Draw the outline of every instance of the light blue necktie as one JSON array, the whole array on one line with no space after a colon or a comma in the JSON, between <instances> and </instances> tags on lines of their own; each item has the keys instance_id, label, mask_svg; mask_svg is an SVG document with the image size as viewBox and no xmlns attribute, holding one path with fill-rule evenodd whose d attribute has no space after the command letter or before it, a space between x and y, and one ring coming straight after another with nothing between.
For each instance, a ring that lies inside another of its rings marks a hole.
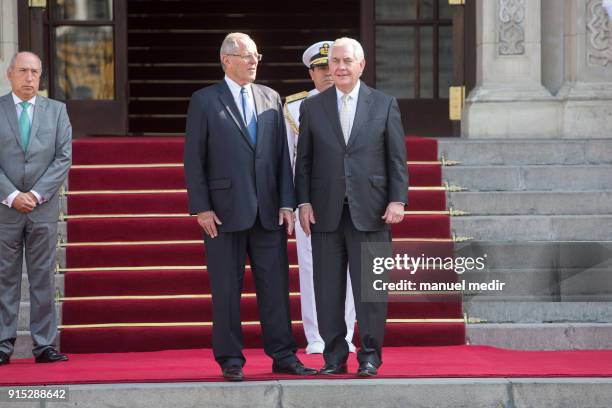
<instances>
[{"instance_id":1,"label":"light blue necktie","mask_svg":"<svg viewBox=\"0 0 612 408\"><path fill-rule=\"evenodd\" d=\"M251 108L251 104L248 102L249 94L247 88L243 87L242 86L241 91L242 109L244 117L243 118L249 134L251 138L253 145L256 145L257 137L257 123L256 119L255 114Z\"/></svg>"},{"instance_id":2,"label":"light blue necktie","mask_svg":"<svg viewBox=\"0 0 612 408\"><path fill-rule=\"evenodd\" d=\"M30 119L28 113L28 108L30 103L26 101L20 103L21 107L22 107L22 111L19 117L19 126L21 135L21 139L24 151L27 151L29 143L31 126Z\"/></svg>"}]
</instances>

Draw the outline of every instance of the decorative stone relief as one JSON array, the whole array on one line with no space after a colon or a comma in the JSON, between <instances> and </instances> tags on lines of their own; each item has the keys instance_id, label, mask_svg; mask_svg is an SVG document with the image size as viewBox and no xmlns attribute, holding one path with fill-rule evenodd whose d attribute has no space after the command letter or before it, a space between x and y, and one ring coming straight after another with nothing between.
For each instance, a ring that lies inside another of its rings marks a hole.
<instances>
[{"instance_id":1,"label":"decorative stone relief","mask_svg":"<svg viewBox=\"0 0 612 408\"><path fill-rule=\"evenodd\" d=\"M606 67L612 64L612 37L610 27L610 20L607 13L602 5L602 0L589 0L587 3L586 17L587 27L586 43L587 49L587 65L593 67Z\"/></svg>"},{"instance_id":2,"label":"decorative stone relief","mask_svg":"<svg viewBox=\"0 0 612 408\"><path fill-rule=\"evenodd\" d=\"M523 55L525 51L524 43L525 39L525 0L499 0L499 40L498 51L500 55Z\"/></svg>"}]
</instances>

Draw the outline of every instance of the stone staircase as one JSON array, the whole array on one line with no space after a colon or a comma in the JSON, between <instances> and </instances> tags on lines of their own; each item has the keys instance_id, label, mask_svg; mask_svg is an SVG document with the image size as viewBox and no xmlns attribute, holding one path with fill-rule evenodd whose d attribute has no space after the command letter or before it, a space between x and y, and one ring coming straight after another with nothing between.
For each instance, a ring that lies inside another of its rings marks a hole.
<instances>
[{"instance_id":1,"label":"stone staircase","mask_svg":"<svg viewBox=\"0 0 612 408\"><path fill-rule=\"evenodd\" d=\"M446 160L459 161L458 165L444 167L444 179L448 184L464 187L465 191L449 192L449 206L466 211L471 215L452 218L454 235L474 237L471 242L457 245L459 254L472 255L487 254L487 269L483 272L465 273L466 280L485 282L497 278L510 288L496 295L466 294L464 301L468 323L468 336L471 343L530 349L612 348L612 140L488 140L440 139L440 151ZM29 296L27 278L24 271L17 343L14 358L31 357L31 344L29 329ZM56 273L56 287L63 296L63 275ZM61 264L65 258L64 249L59 249L58 260ZM60 223L59 234L65 236L65 223Z\"/></svg>"},{"instance_id":2,"label":"stone staircase","mask_svg":"<svg viewBox=\"0 0 612 408\"><path fill-rule=\"evenodd\" d=\"M468 336L471 344L488 344L505 347L532 349L595 348L612 348L612 140L524 140L492 140L440 139L440 151L446 160L459 161L458 165L444 168L444 180L451 185L461 186L467 190L449 193L449 203L452 207L469 212L468 216L452 218L454 235L473 237L471 242L457 246L457 253L464 256L486 256L486 270L466 272L464 278L468 281L485 282L497 279L507 284L502 292L465 293L464 302L465 312L468 318Z\"/></svg>"}]
</instances>

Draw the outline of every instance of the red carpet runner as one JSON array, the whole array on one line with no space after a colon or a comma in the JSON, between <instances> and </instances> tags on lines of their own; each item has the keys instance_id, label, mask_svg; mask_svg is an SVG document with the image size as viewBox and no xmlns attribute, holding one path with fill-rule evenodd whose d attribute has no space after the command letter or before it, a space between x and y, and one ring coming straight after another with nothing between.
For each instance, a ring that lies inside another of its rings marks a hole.
<instances>
[{"instance_id":1,"label":"red carpet runner","mask_svg":"<svg viewBox=\"0 0 612 408\"><path fill-rule=\"evenodd\" d=\"M548 351L529 351L507 350L484 346L443 346L439 347L391 347L384 350L383 355L384 362L376 378L485 377L612 377L612 350ZM48 365L42 370L32 359L16 360L0 370L0 386L17 385L105 383L137 383L203 381L221 381L219 370L210 349L173 350L150 353L96 354L70 355L70 362ZM259 349L244 350L246 358L245 375L246 380L259 380L304 379L293 376L271 374L271 360ZM300 353L299 357L307 366L318 367L322 366L322 357L318 355L305 355ZM353 357L348 362L349 375L333 376L333 379L353 378L358 365ZM331 378L319 375L307 378L320 380Z\"/></svg>"},{"instance_id":2,"label":"red carpet runner","mask_svg":"<svg viewBox=\"0 0 612 408\"><path fill-rule=\"evenodd\" d=\"M122 352L211 347L211 297L204 265L205 255L202 234L194 218L187 216L186 196L182 165L183 138L93 138L74 141L74 164L69 175L66 254L65 277L65 296L62 300L61 348L66 353ZM403 223L394 228L394 245L420 245L408 239L431 242L441 253L452 254L453 246L450 231L450 218L446 210L445 190L441 181L441 165L438 161L437 142L431 139L406 138L410 183L408 213ZM385 346L443 346L464 344L465 334L460 295L455 292L411 296L411 302L390 302ZM247 272L243 293L242 316L245 347L261 347L259 321L251 276ZM300 345L305 346L300 319L299 286L295 242L289 241L291 308L294 331ZM437 272L437 279L455 279L454 273Z\"/></svg>"}]
</instances>

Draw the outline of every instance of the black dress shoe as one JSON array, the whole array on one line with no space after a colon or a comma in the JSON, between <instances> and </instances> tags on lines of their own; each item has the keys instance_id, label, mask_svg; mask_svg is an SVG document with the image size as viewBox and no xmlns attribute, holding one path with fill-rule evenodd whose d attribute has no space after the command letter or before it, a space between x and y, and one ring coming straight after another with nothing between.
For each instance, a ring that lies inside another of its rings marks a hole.
<instances>
[{"instance_id":1,"label":"black dress shoe","mask_svg":"<svg viewBox=\"0 0 612 408\"><path fill-rule=\"evenodd\" d=\"M371 377L376 376L378 372L377 369L372 363L368 362L361 362L358 369L357 374L360 377Z\"/></svg>"},{"instance_id":2,"label":"black dress shoe","mask_svg":"<svg viewBox=\"0 0 612 408\"><path fill-rule=\"evenodd\" d=\"M319 370L319 374L325 375L329 375L346 374L347 372L347 367L346 363L342 364L326 364L323 368Z\"/></svg>"},{"instance_id":3,"label":"black dress shoe","mask_svg":"<svg viewBox=\"0 0 612 408\"><path fill-rule=\"evenodd\" d=\"M242 367L238 366L231 366L223 368L222 369L222 373L224 378L230 381L238 382L243 380L244 378Z\"/></svg>"},{"instance_id":4,"label":"black dress shoe","mask_svg":"<svg viewBox=\"0 0 612 408\"><path fill-rule=\"evenodd\" d=\"M0 365L5 365L10 363L10 357L5 353L1 351L0 352Z\"/></svg>"},{"instance_id":5,"label":"black dress shoe","mask_svg":"<svg viewBox=\"0 0 612 408\"><path fill-rule=\"evenodd\" d=\"M305 367L300 361L296 361L286 366L280 366L275 362L272 367L272 371L275 373L289 374L293 375L302 376L316 375L318 370L311 368Z\"/></svg>"},{"instance_id":6,"label":"black dress shoe","mask_svg":"<svg viewBox=\"0 0 612 408\"><path fill-rule=\"evenodd\" d=\"M63 361L67 361L70 359L66 355L59 352L52 347L49 347L43 351L40 355L35 357L35 363L53 363Z\"/></svg>"}]
</instances>

